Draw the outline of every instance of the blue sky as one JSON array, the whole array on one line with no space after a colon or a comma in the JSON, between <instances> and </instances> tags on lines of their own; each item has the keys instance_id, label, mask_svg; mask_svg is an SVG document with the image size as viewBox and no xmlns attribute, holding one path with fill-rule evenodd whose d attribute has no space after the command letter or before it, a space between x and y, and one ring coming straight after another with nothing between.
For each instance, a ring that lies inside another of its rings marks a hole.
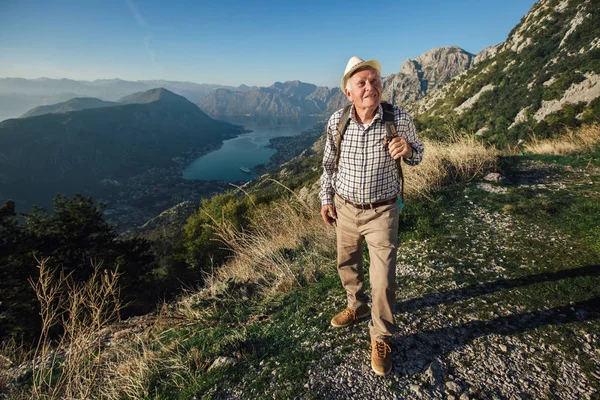
<instances>
[{"instance_id":1,"label":"blue sky","mask_svg":"<svg viewBox=\"0 0 600 400\"><path fill-rule=\"evenodd\" d=\"M348 59L353 55L381 61L384 76L398 71L406 58L414 58L434 47L457 45L473 53L506 40L508 34L536 1L530 0L484 0L356 1L352 0L252 1L227 0L223 2L212 1L72 0L0 0L0 77L41 77L91 80L116 77L127 80L161 79L230 85L236 86L240 84L268 86L277 81L298 80L326 86L337 86Z\"/></svg>"}]
</instances>

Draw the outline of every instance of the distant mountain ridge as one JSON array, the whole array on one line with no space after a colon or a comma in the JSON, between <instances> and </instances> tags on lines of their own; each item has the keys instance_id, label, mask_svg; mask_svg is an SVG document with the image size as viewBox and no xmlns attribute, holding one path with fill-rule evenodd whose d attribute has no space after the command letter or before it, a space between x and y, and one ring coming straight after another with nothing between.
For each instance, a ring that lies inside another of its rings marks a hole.
<instances>
[{"instance_id":1,"label":"distant mountain ridge","mask_svg":"<svg viewBox=\"0 0 600 400\"><path fill-rule=\"evenodd\" d=\"M297 81L277 82L270 86L241 91L229 89L217 89L197 102L199 107L215 118L225 118L242 115L258 117L279 116L299 117L319 114L324 116L350 103L339 87L330 88ZM407 59L398 73L383 78L383 100L410 108L411 103L422 98L441 87L444 83L471 67L474 56L459 47L449 46L430 50L413 60Z\"/></svg>"},{"instance_id":2,"label":"distant mountain ridge","mask_svg":"<svg viewBox=\"0 0 600 400\"><path fill-rule=\"evenodd\" d=\"M108 107L120 104L116 102L109 102L94 98L74 98L63 102L46 106L40 106L28 111L19 118L26 118L45 114L56 113L63 113L93 108Z\"/></svg>"},{"instance_id":3,"label":"distant mountain ridge","mask_svg":"<svg viewBox=\"0 0 600 400\"><path fill-rule=\"evenodd\" d=\"M240 91L225 89L218 89L198 101L198 106L212 116L216 118L223 118L239 116L265 117L280 116L294 118L321 114L328 110L330 102L346 98L337 88L331 89L297 81L277 82L268 87L263 87L252 90Z\"/></svg>"},{"instance_id":4,"label":"distant mountain ridge","mask_svg":"<svg viewBox=\"0 0 600 400\"><path fill-rule=\"evenodd\" d=\"M65 100L65 93L70 93L74 97L86 96L114 101L119 100L133 92L142 92L160 86L185 97L214 118L229 118L239 116L246 116L262 118L277 117L287 117L296 118L328 114L349 103L345 96L339 88L319 87L313 84L298 81L276 82L268 87L250 87L242 84L236 88L227 86L168 81L125 81L120 79L98 80L91 82L62 79L58 80L43 78L32 80L17 78L0 78L0 110L4 103L10 103L11 93L18 93L21 98L16 104L7 105L6 112L25 101L34 100L27 96L62 96L56 103ZM473 56L469 53L455 46L431 49L414 60L406 60L399 72L383 79L384 93L384 100L403 106L422 98L471 65ZM30 107L19 114L25 113ZM34 115L39 115L37 110Z\"/></svg>"},{"instance_id":5,"label":"distant mountain ridge","mask_svg":"<svg viewBox=\"0 0 600 400\"><path fill-rule=\"evenodd\" d=\"M41 78L35 79L13 78L0 78L0 121L5 119L18 117L35 107L44 106L66 101L70 99L83 97L100 99L106 101L115 101L134 92L142 92L158 87L163 87L168 90L185 97L190 101L194 103L212 91L218 88L225 88L234 89L234 87L222 85L160 80L129 81L118 79L101 79L93 81L80 81L68 79L57 79Z\"/></svg>"},{"instance_id":6,"label":"distant mountain ridge","mask_svg":"<svg viewBox=\"0 0 600 400\"><path fill-rule=\"evenodd\" d=\"M139 92L128 95L120 99L116 102L108 102L94 98L75 98L59 103L51 105L37 107L24 114L21 118L25 118L52 113L64 113L68 112L94 108L109 107L130 104L147 104L159 101L164 103L168 101L189 103L189 101L182 96L177 95L163 88L156 88L143 92Z\"/></svg>"},{"instance_id":7,"label":"distant mountain ridge","mask_svg":"<svg viewBox=\"0 0 600 400\"><path fill-rule=\"evenodd\" d=\"M117 100L121 104L147 104L157 102L168 103L178 103L187 106L190 102L182 96L180 96L164 88L155 88L142 92L134 93Z\"/></svg>"}]
</instances>

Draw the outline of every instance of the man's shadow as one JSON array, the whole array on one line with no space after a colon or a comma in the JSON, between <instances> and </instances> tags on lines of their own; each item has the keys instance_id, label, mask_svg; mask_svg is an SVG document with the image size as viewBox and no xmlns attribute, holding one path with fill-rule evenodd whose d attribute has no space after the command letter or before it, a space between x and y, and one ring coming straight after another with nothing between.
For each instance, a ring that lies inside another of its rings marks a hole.
<instances>
[{"instance_id":1,"label":"man's shadow","mask_svg":"<svg viewBox=\"0 0 600 400\"><path fill-rule=\"evenodd\" d=\"M440 356L462 346L479 337L492 334L513 335L550 324L557 325L600 318L600 295L586 301L582 301L545 310L539 310L527 313L510 315L483 321L471 321L463 324L417 332L404 336L393 335L391 342L395 351L394 373L401 376L424 372L433 361ZM522 278L506 279L428 295L418 299L413 299L398 303L396 309L403 311L413 311L417 309L484 295L501 290L543 282L547 282L578 277L600 275L600 264L574 269L533 275Z\"/></svg>"}]
</instances>

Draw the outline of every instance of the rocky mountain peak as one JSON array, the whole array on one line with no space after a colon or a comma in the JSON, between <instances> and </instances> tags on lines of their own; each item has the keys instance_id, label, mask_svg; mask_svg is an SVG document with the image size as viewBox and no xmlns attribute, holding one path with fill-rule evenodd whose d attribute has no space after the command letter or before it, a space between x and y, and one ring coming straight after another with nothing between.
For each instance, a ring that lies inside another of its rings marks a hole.
<instances>
[{"instance_id":1,"label":"rocky mountain peak","mask_svg":"<svg viewBox=\"0 0 600 400\"><path fill-rule=\"evenodd\" d=\"M473 59L472 65L474 66L483 61L489 58L494 56L498 51L501 46L501 44L498 45L486 47L477 54L475 56Z\"/></svg>"},{"instance_id":2,"label":"rocky mountain peak","mask_svg":"<svg viewBox=\"0 0 600 400\"><path fill-rule=\"evenodd\" d=\"M434 48L424 53L415 59L416 62L422 66L422 68L426 68L430 66L435 67L439 66L440 64L455 63L468 66L471 60L473 55L467 52L461 48L456 46L448 46L444 47Z\"/></svg>"},{"instance_id":3,"label":"rocky mountain peak","mask_svg":"<svg viewBox=\"0 0 600 400\"><path fill-rule=\"evenodd\" d=\"M410 59L407 59L402 65L400 69L400 74L411 75L418 74L418 70L419 70L418 64L414 61Z\"/></svg>"},{"instance_id":4,"label":"rocky mountain peak","mask_svg":"<svg viewBox=\"0 0 600 400\"><path fill-rule=\"evenodd\" d=\"M403 64L399 72L384 78L384 100L401 105L418 100L437 89L450 79L469 68L472 64L474 55L456 46L449 46L431 49L413 60L407 59Z\"/></svg>"}]
</instances>

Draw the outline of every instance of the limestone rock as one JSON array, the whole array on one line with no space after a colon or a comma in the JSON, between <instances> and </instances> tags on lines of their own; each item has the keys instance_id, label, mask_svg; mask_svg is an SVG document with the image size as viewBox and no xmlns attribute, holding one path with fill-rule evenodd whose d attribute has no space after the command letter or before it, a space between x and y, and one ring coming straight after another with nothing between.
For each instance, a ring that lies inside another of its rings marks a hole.
<instances>
[{"instance_id":1,"label":"limestone rock","mask_svg":"<svg viewBox=\"0 0 600 400\"><path fill-rule=\"evenodd\" d=\"M505 179L504 178L500 173L495 172L487 174L483 179L486 181L491 182L500 182Z\"/></svg>"},{"instance_id":2,"label":"limestone rock","mask_svg":"<svg viewBox=\"0 0 600 400\"><path fill-rule=\"evenodd\" d=\"M489 58L490 58L496 55L500 46L501 45L498 45L494 46L490 46L484 49L474 56L473 59L472 65L474 66Z\"/></svg>"},{"instance_id":3,"label":"limestone rock","mask_svg":"<svg viewBox=\"0 0 600 400\"><path fill-rule=\"evenodd\" d=\"M213 368L226 367L234 365L238 362L235 358L223 356L221 356L216 359L215 360L209 368L208 371L212 370Z\"/></svg>"},{"instance_id":4,"label":"limestone rock","mask_svg":"<svg viewBox=\"0 0 600 400\"><path fill-rule=\"evenodd\" d=\"M580 102L584 102L588 103L600 96L600 75L592 73L588 73L585 80L579 83L572 84L564 93L560 100L543 101L541 106L534 115L534 119L539 122L545 118L549 114L559 111L565 104L576 104Z\"/></svg>"},{"instance_id":5,"label":"limestone rock","mask_svg":"<svg viewBox=\"0 0 600 400\"><path fill-rule=\"evenodd\" d=\"M438 360L434 360L429 366L425 373L425 375L431 385L436 386L441 384L443 379L444 373L443 369L440 364Z\"/></svg>"},{"instance_id":6,"label":"limestone rock","mask_svg":"<svg viewBox=\"0 0 600 400\"><path fill-rule=\"evenodd\" d=\"M460 105L454 109L455 112L460 115L461 114L465 111L469 109L478 101L482 94L495 88L495 86L491 84L488 84L481 88L479 92L470 98L465 101Z\"/></svg>"},{"instance_id":7,"label":"limestone rock","mask_svg":"<svg viewBox=\"0 0 600 400\"><path fill-rule=\"evenodd\" d=\"M451 391L458 394L459 393L462 391L462 387L460 385L453 381L450 381L446 382L446 388Z\"/></svg>"}]
</instances>

